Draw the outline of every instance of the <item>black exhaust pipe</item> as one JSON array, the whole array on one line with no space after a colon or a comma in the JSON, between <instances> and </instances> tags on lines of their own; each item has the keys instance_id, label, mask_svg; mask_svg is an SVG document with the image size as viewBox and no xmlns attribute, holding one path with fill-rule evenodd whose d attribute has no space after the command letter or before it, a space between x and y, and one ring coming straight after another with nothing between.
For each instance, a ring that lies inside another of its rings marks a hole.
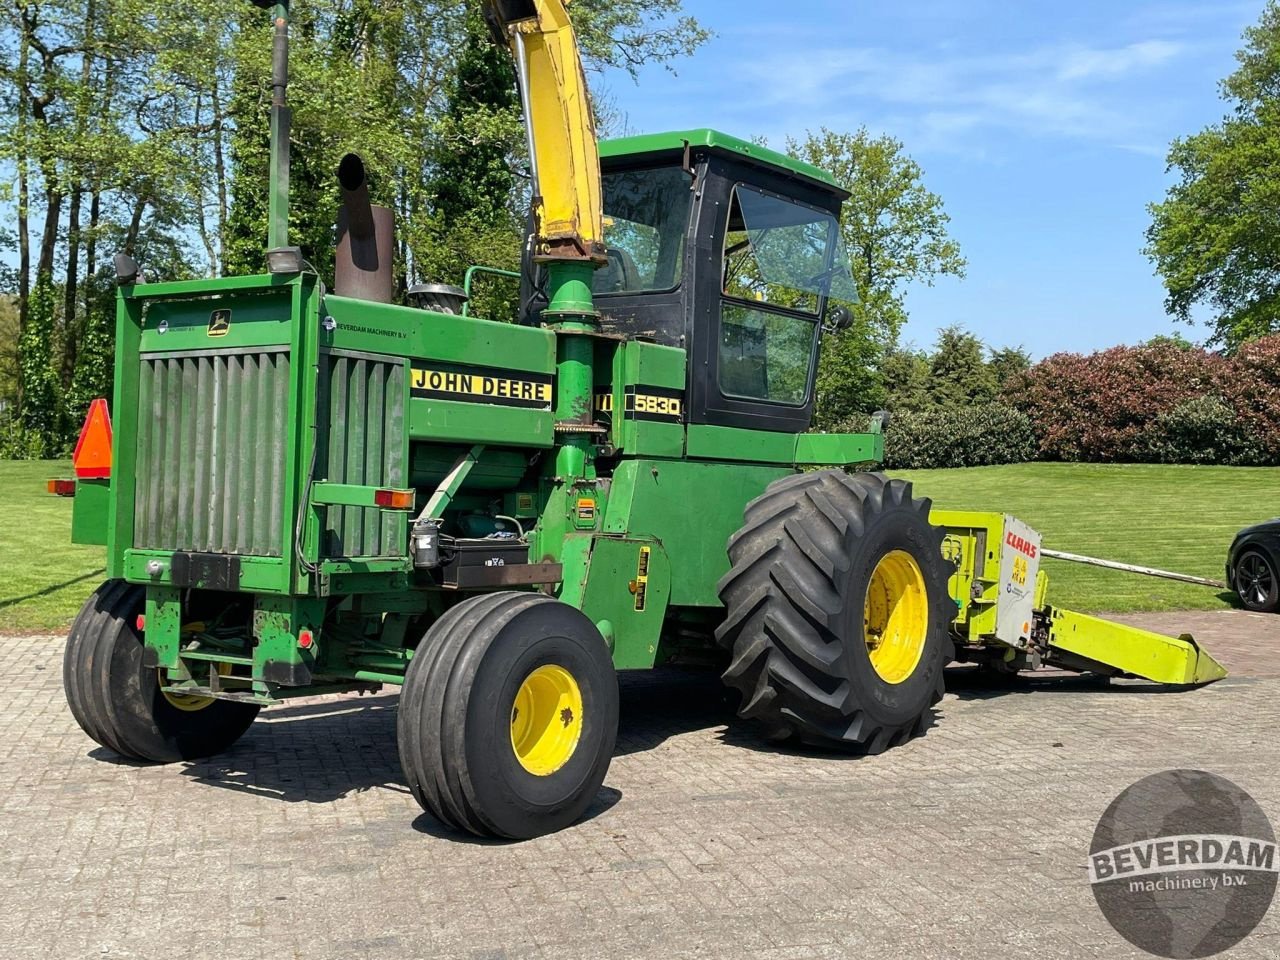
<instances>
[{"instance_id":1,"label":"black exhaust pipe","mask_svg":"<svg viewBox=\"0 0 1280 960\"><path fill-rule=\"evenodd\" d=\"M341 159L337 172L343 203L337 222L337 243L335 269L335 293L342 296L387 303L392 302L394 294L393 262L395 245L394 212L388 208L372 204L370 200L364 163L356 153L348 153Z\"/></svg>"}]
</instances>

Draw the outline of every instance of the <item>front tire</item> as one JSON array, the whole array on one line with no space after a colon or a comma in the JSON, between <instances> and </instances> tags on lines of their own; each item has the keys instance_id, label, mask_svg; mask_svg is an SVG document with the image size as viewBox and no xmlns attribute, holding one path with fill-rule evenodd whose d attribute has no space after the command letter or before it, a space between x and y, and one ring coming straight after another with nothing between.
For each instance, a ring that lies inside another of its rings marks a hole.
<instances>
[{"instance_id":1,"label":"front tire","mask_svg":"<svg viewBox=\"0 0 1280 960\"><path fill-rule=\"evenodd\" d=\"M577 609L539 593L507 592L475 596L450 609L430 628L409 665L402 688L397 723L397 737L401 763L413 795L424 808L446 825L482 836L526 839L558 831L578 820L599 793L611 761L616 738L619 704L616 674L606 644L592 622Z\"/></svg>"},{"instance_id":2,"label":"front tire","mask_svg":"<svg viewBox=\"0 0 1280 960\"><path fill-rule=\"evenodd\" d=\"M242 736L258 713L258 706L204 697L168 695L161 690L159 670L143 666L143 641L136 628L137 617L144 609L145 589L122 581L107 581L92 594L73 623L64 653L64 691L74 719L93 740L125 758L163 763L204 758L224 752Z\"/></svg>"},{"instance_id":3,"label":"front tire","mask_svg":"<svg viewBox=\"0 0 1280 960\"><path fill-rule=\"evenodd\" d=\"M795 475L776 481L746 507L744 526L729 541L731 570L717 585L727 616L715 635L732 656L723 681L741 694L740 716L760 721L768 739L784 740L796 737L808 743L873 753L901 743L926 727L930 709L943 695L943 668L953 654L948 628L956 607L948 600L941 528L929 525L930 500L912 498L911 484L879 475L822 471Z\"/></svg>"}]
</instances>

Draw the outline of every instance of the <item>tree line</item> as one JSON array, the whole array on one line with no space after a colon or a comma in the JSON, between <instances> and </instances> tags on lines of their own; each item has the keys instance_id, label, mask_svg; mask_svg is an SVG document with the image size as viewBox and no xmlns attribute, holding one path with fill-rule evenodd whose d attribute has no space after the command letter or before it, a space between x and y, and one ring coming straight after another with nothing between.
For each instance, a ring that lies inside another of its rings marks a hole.
<instances>
[{"instance_id":1,"label":"tree line","mask_svg":"<svg viewBox=\"0 0 1280 960\"><path fill-rule=\"evenodd\" d=\"M91 397L109 393L114 329L114 252L127 252L142 264L147 280L176 279L263 272L266 232L271 18L247 0L196 0L176 10L130 0L16 0L0 13L0 183L0 342L0 456L63 453ZM400 282L457 277L469 262L509 265L516 256L525 213L521 129L513 75L505 53L491 44L475 0L308 0L291 8L290 99L293 110L291 234L310 262L329 269L338 199L333 173L343 152L358 151L367 163L374 200L395 209L399 225L397 266ZM695 50L709 34L676 0L580 0L573 9L587 63L595 71L670 62Z\"/></svg>"},{"instance_id":2,"label":"tree line","mask_svg":"<svg viewBox=\"0 0 1280 960\"><path fill-rule=\"evenodd\" d=\"M1159 336L1135 346L1119 346L1089 353L1058 353L1032 364L1021 348L986 349L974 335L955 327L942 330L933 351L893 351L883 367L885 394L891 415L886 433L886 466L902 469L967 467L1033 461L1173 463L1255 466L1280 466L1280 333L1252 339L1231 353L1196 345L1179 336ZM839 429L857 429L858 418L835 425Z\"/></svg>"},{"instance_id":3,"label":"tree line","mask_svg":"<svg viewBox=\"0 0 1280 960\"><path fill-rule=\"evenodd\" d=\"M152 281L262 272L266 235L271 26L265 13L246 0L195 0L178 15L134 0L15 0L0 17L0 244L0 458L65 453L92 396L110 395L114 330L114 252L131 253ZM491 43L476 0L309 0L292 8L290 101L293 107L291 235L310 262L329 272L338 199L333 173L342 154L355 149L366 161L373 200L397 211L397 281L456 280L470 263L512 267L518 260L528 204L527 164L513 74L505 52ZM932 352L900 346L909 286L964 275L966 264L940 196L928 189L922 168L893 136L822 128L787 141L783 149L830 172L852 192L840 222L858 294L851 328L825 338L818 380L816 429L865 424L866 413L888 407L906 418L991 408L1030 361L1018 347L991 351L961 328L946 328ZM1167 288L1169 313L1188 322L1207 308L1213 315L1210 344L1229 356L1280 328L1280 88L1280 0L1269 0L1258 24L1247 32L1237 71L1222 84L1231 110L1221 123L1171 145L1168 167L1178 178L1163 202L1152 207L1146 248ZM572 10L590 71L670 63L697 51L710 32L675 0L577 0ZM500 318L512 313L513 292L496 284L477 290L476 313ZM626 133L626 121L604 96L594 104L603 133Z\"/></svg>"}]
</instances>

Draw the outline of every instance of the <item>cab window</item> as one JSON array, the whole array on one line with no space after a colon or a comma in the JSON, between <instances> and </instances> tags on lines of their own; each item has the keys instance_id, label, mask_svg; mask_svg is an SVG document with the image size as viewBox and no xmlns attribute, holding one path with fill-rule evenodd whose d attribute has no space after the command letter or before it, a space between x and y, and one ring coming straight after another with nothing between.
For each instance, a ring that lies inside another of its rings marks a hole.
<instances>
[{"instance_id":1,"label":"cab window","mask_svg":"<svg viewBox=\"0 0 1280 960\"><path fill-rule=\"evenodd\" d=\"M837 220L831 213L740 185L734 190L723 260L723 290L726 296L749 301L763 302L814 315L827 295L838 299L856 301L856 295L848 269L848 260L841 243Z\"/></svg>"},{"instance_id":2,"label":"cab window","mask_svg":"<svg viewBox=\"0 0 1280 960\"><path fill-rule=\"evenodd\" d=\"M598 295L646 293L675 289L681 281L686 234L692 197L689 176L678 166L607 172L603 173L604 235L609 261L593 275L593 293Z\"/></svg>"},{"instance_id":3,"label":"cab window","mask_svg":"<svg viewBox=\"0 0 1280 960\"><path fill-rule=\"evenodd\" d=\"M722 261L722 289L717 363L720 392L728 397L801 407L807 401L817 346L819 313L828 295L845 295L845 283L851 284L840 244L837 220L830 213L741 185L734 188Z\"/></svg>"},{"instance_id":4,"label":"cab window","mask_svg":"<svg viewBox=\"0 0 1280 960\"><path fill-rule=\"evenodd\" d=\"M801 405L806 402L817 329L816 320L726 302L722 305L718 367L721 392L728 396L791 405Z\"/></svg>"}]
</instances>

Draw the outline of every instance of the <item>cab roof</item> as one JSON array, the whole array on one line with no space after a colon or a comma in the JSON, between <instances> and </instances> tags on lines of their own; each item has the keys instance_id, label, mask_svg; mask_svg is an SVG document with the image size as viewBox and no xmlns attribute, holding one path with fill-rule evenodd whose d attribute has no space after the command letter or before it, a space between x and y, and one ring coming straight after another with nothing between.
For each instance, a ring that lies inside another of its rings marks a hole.
<instances>
[{"instance_id":1,"label":"cab roof","mask_svg":"<svg viewBox=\"0 0 1280 960\"><path fill-rule=\"evenodd\" d=\"M813 165L759 145L710 129L705 128L634 136L599 142L599 155L601 160L682 154L686 143L691 147L709 150L782 172L815 185L844 199L850 194L828 173Z\"/></svg>"}]
</instances>

